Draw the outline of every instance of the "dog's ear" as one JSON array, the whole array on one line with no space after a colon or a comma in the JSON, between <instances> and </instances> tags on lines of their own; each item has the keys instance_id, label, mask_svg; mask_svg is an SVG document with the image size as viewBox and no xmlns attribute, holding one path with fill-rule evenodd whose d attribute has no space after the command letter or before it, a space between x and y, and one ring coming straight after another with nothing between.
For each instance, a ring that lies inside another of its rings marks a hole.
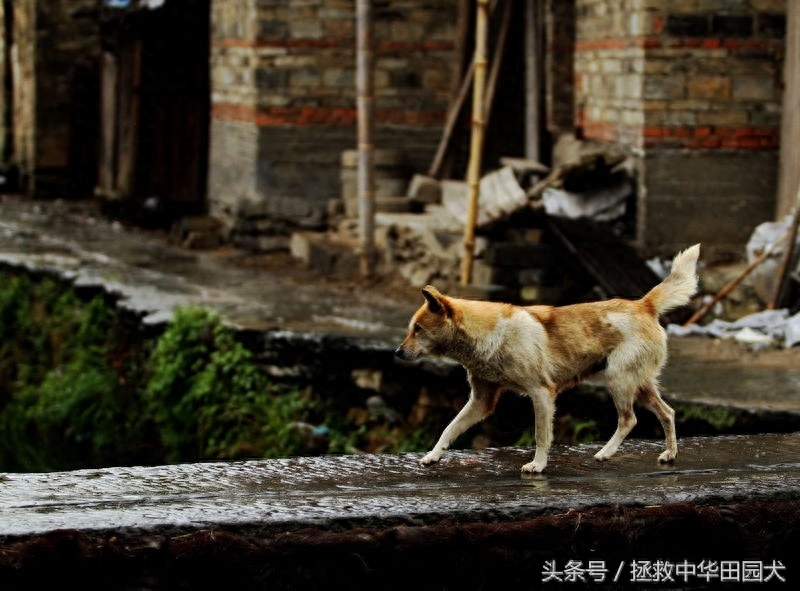
<instances>
[{"instance_id":1,"label":"dog's ear","mask_svg":"<svg viewBox=\"0 0 800 591\"><path fill-rule=\"evenodd\" d=\"M440 314L444 316L449 316L450 308L449 304L444 297L434 286L428 285L423 288L422 293L428 304L429 311L434 314Z\"/></svg>"}]
</instances>

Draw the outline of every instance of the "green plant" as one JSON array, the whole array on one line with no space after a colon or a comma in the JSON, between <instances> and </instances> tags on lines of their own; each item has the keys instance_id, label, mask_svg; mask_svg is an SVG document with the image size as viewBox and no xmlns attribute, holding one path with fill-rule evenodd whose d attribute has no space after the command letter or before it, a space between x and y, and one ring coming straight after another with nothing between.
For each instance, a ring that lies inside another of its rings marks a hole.
<instances>
[{"instance_id":1,"label":"green plant","mask_svg":"<svg viewBox=\"0 0 800 591\"><path fill-rule=\"evenodd\" d=\"M365 424L349 420L350 402L336 396L323 396L324 402L305 391L271 383L253 355L215 313L195 307L177 309L173 320L155 340L144 333L138 322L120 313L107 296L81 297L67 284L51 279L6 272L0 281L0 471L46 471L90 467L252 457L279 457L316 453L352 453L365 450L392 453L427 449L434 428L426 426L409 431L408 425L375 421Z\"/></svg>"},{"instance_id":2,"label":"green plant","mask_svg":"<svg viewBox=\"0 0 800 591\"><path fill-rule=\"evenodd\" d=\"M13 469L39 470L64 469L103 464L105 459L117 457L124 437L126 409L124 390L119 387L119 377L107 358L110 340L116 338L113 315L101 296L97 296L87 303L81 302L72 290L67 290L51 279L34 282L25 277L11 277L0 293L0 373L4 377L0 402L0 465Z\"/></svg>"},{"instance_id":3,"label":"green plant","mask_svg":"<svg viewBox=\"0 0 800 591\"><path fill-rule=\"evenodd\" d=\"M150 377L143 391L146 410L156 426L169 461L211 458L260 457L275 457L293 454L303 449L292 428L293 423L303 420L310 409L310 403L296 390L282 392L272 386L256 364L251 352L235 340L233 332L224 326L216 314L204 309L190 307L177 310L173 321L159 340L149 360Z\"/></svg>"}]
</instances>

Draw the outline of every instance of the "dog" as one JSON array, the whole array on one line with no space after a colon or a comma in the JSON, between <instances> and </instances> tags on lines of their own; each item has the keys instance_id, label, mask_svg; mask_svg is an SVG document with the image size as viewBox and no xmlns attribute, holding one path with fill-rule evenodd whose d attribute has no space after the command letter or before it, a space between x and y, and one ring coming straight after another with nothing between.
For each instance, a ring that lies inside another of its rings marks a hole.
<instances>
[{"instance_id":1,"label":"dog","mask_svg":"<svg viewBox=\"0 0 800 591\"><path fill-rule=\"evenodd\" d=\"M530 397L533 401L536 445L533 460L520 468L523 473L540 473L546 468L552 440L556 398L559 393L604 369L607 386L618 413L617 428L612 437L594 456L599 462L610 459L637 422L633 408L635 402L654 412L665 433L666 448L658 458L660 463L673 463L678 453L673 409L660 397L657 378L667 359L667 335L659 320L659 315L688 303L697 290L698 280L696 272L700 243L675 255L669 276L638 300L616 299L559 306L538 305L520 306L504 303L462 299L446 296L430 285L423 288L424 302L411 318L407 334L394 355L403 360L415 360L424 356L447 357L459 363L466 369L471 390L467 403L444 430L434 447L420 460L422 465L436 464L455 440L468 429L493 413L502 391L511 391Z\"/></svg>"}]
</instances>

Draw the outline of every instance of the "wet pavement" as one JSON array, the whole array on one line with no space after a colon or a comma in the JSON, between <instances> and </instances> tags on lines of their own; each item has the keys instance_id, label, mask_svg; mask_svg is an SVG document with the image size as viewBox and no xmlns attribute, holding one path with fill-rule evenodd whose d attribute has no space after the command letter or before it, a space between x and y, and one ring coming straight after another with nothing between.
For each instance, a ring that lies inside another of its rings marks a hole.
<instances>
[{"instance_id":1,"label":"wet pavement","mask_svg":"<svg viewBox=\"0 0 800 591\"><path fill-rule=\"evenodd\" d=\"M207 251L191 251L170 245L164 235L124 227L78 211L46 203L30 204L6 197L0 201L0 264L50 272L69 278L79 287L99 286L118 296L120 307L141 314L146 323L159 323L168 320L176 306L194 304L218 310L229 323L244 328L347 335L393 344L403 332L413 307L368 291L356 294L350 289L316 284L298 285L285 281L278 274L238 267L225 257L217 257Z\"/></svg>"},{"instance_id":2,"label":"wet pavement","mask_svg":"<svg viewBox=\"0 0 800 591\"><path fill-rule=\"evenodd\" d=\"M798 579L797 547L800 542L800 434L682 438L677 464L658 466L659 443L629 440L612 460L600 464L591 458L598 445L556 446L545 474L523 476L518 468L530 458L530 450L510 448L450 452L438 465L422 468L418 462L422 454L336 456L147 467L113 468L46 474L0 474L0 587L8 588L155 589L325 589L454 589L539 588L544 583L571 583L569 587L650 588L716 588L722 575L729 584L770 580L793 589Z\"/></svg>"}]
</instances>

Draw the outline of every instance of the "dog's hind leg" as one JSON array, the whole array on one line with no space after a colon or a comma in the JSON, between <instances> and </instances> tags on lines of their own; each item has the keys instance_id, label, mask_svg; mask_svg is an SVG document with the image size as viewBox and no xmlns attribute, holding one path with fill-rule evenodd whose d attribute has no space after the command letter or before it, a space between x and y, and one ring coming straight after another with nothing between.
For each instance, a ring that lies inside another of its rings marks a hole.
<instances>
[{"instance_id":1,"label":"dog's hind leg","mask_svg":"<svg viewBox=\"0 0 800 591\"><path fill-rule=\"evenodd\" d=\"M535 429L536 447L533 461L522 466L521 471L525 473L541 473L547 465L549 452L553 438L553 425L555 406L553 398L547 389L541 388L530 394L533 401L535 420Z\"/></svg>"},{"instance_id":2,"label":"dog's hind leg","mask_svg":"<svg viewBox=\"0 0 800 591\"><path fill-rule=\"evenodd\" d=\"M673 462L677 455L677 443L674 417L676 412L660 397L656 383L652 381L641 387L637 394L637 402L655 414L661 424L665 434L666 449L658 458L659 462L664 463Z\"/></svg>"},{"instance_id":3,"label":"dog's hind leg","mask_svg":"<svg viewBox=\"0 0 800 591\"><path fill-rule=\"evenodd\" d=\"M634 427L637 421L633 408L634 392L628 384L620 383L615 384L611 377L607 375L609 389L617 410L618 416L618 423L616 431L603 448L596 453L594 457L599 461L603 461L607 460L614 455L623 441Z\"/></svg>"},{"instance_id":4,"label":"dog's hind leg","mask_svg":"<svg viewBox=\"0 0 800 591\"><path fill-rule=\"evenodd\" d=\"M468 429L494 412L501 390L496 384L483 381L470 379L471 387L470 398L462 409L444 430L434 447L419 461L423 465L428 465L439 461L444 453L456 439Z\"/></svg>"}]
</instances>

